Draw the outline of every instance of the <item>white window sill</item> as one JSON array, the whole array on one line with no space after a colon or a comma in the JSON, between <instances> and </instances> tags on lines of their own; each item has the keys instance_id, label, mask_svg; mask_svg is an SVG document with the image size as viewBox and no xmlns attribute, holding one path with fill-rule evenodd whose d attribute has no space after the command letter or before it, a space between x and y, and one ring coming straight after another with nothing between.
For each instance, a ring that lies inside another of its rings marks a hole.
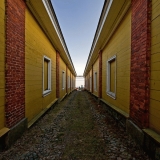
<instances>
[{"instance_id":1,"label":"white window sill","mask_svg":"<svg viewBox=\"0 0 160 160\"><path fill-rule=\"evenodd\" d=\"M43 92L43 97L44 97L50 94L51 92L51 90L48 90Z\"/></svg>"},{"instance_id":2,"label":"white window sill","mask_svg":"<svg viewBox=\"0 0 160 160\"><path fill-rule=\"evenodd\" d=\"M111 92L107 92L107 95L114 99L116 99L116 97L115 93Z\"/></svg>"}]
</instances>

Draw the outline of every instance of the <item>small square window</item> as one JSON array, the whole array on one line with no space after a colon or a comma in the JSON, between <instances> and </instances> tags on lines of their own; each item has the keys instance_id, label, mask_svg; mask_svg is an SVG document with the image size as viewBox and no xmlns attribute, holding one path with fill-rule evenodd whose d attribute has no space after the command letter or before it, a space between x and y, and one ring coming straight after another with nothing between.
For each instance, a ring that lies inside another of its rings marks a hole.
<instances>
[{"instance_id":1,"label":"small square window","mask_svg":"<svg viewBox=\"0 0 160 160\"><path fill-rule=\"evenodd\" d=\"M107 62L107 95L108 95L114 99L116 99L116 56L114 56L110 58Z\"/></svg>"},{"instance_id":2,"label":"small square window","mask_svg":"<svg viewBox=\"0 0 160 160\"><path fill-rule=\"evenodd\" d=\"M51 59L45 56L43 58L43 94L44 96L50 93L51 91Z\"/></svg>"}]
</instances>

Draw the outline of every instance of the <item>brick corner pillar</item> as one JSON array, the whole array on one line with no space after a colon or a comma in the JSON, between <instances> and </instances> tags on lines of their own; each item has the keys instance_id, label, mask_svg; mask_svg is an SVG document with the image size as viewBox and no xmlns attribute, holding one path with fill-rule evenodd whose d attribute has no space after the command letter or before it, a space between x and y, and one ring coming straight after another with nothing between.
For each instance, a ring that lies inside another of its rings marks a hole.
<instances>
[{"instance_id":1,"label":"brick corner pillar","mask_svg":"<svg viewBox=\"0 0 160 160\"><path fill-rule=\"evenodd\" d=\"M5 59L6 63L5 76L5 97L6 103L5 107L6 125L9 129L15 126L22 121L25 117L25 2L22 0L6 0L6 52Z\"/></svg>"},{"instance_id":2,"label":"brick corner pillar","mask_svg":"<svg viewBox=\"0 0 160 160\"><path fill-rule=\"evenodd\" d=\"M150 85L150 62L151 34L151 1L149 0L132 0L131 9L132 9L131 22L131 66L130 97L130 117L131 119L138 127L143 128L147 128L149 125L149 113Z\"/></svg>"},{"instance_id":3,"label":"brick corner pillar","mask_svg":"<svg viewBox=\"0 0 160 160\"><path fill-rule=\"evenodd\" d=\"M102 98L102 51L100 51L99 54L99 98Z\"/></svg>"},{"instance_id":4,"label":"brick corner pillar","mask_svg":"<svg viewBox=\"0 0 160 160\"><path fill-rule=\"evenodd\" d=\"M60 55L58 51L56 53L56 97L59 98L59 91L60 87L59 80L59 67L60 63L59 65L60 61Z\"/></svg>"}]
</instances>

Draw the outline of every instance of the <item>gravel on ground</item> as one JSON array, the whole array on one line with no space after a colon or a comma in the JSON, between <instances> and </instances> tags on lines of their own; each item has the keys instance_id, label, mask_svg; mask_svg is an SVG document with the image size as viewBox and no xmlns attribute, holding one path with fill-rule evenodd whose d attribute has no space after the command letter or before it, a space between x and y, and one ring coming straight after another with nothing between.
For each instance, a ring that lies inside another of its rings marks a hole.
<instances>
[{"instance_id":1,"label":"gravel on ground","mask_svg":"<svg viewBox=\"0 0 160 160\"><path fill-rule=\"evenodd\" d=\"M22 135L11 148L0 153L0 160L151 160L147 155L134 141L126 132L125 129L118 125L116 121L107 113L105 109L98 105L97 101L92 95L85 91L74 91L60 103L55 106L54 108L49 111L37 122Z\"/></svg>"}]
</instances>

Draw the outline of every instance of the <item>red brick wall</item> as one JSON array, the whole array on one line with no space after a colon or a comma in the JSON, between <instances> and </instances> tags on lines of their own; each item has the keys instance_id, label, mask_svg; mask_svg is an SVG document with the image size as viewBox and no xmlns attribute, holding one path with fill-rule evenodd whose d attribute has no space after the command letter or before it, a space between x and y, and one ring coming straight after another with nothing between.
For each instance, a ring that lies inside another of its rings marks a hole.
<instances>
[{"instance_id":1,"label":"red brick wall","mask_svg":"<svg viewBox=\"0 0 160 160\"><path fill-rule=\"evenodd\" d=\"M150 75L150 57L151 35L151 20L150 22L151 16L151 4L150 0L132 0L131 9L132 7L132 13L131 22L132 26L131 31L131 71L130 102L130 116L133 122L134 122L141 128L143 128L148 127L149 121L149 95L150 97L149 89L150 85L149 81Z\"/></svg>"},{"instance_id":2,"label":"red brick wall","mask_svg":"<svg viewBox=\"0 0 160 160\"><path fill-rule=\"evenodd\" d=\"M99 54L99 98L102 98L102 51L100 51Z\"/></svg>"},{"instance_id":3,"label":"red brick wall","mask_svg":"<svg viewBox=\"0 0 160 160\"><path fill-rule=\"evenodd\" d=\"M25 117L25 4L23 0L6 0L6 57L5 55L6 63L6 68L5 75L6 87L5 91L6 97L6 104L5 108L6 116L6 126L10 128L11 127L12 127L20 121Z\"/></svg>"},{"instance_id":4,"label":"red brick wall","mask_svg":"<svg viewBox=\"0 0 160 160\"><path fill-rule=\"evenodd\" d=\"M56 54L56 97L59 98L59 64L60 56L58 52Z\"/></svg>"}]
</instances>

